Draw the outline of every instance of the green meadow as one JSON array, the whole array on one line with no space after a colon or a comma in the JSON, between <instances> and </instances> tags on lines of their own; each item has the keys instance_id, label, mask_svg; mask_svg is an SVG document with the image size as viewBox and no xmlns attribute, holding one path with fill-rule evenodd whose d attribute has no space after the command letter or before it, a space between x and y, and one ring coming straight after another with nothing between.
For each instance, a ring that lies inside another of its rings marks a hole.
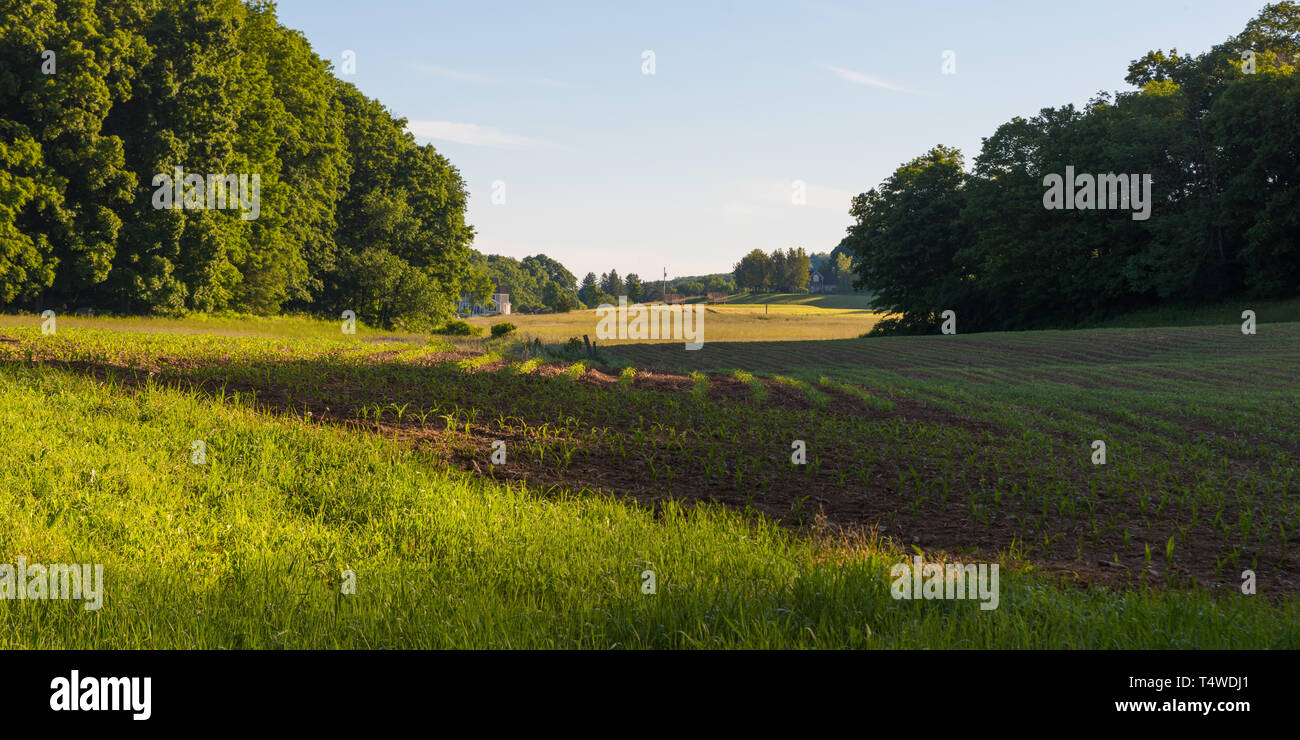
<instances>
[{"instance_id":1,"label":"green meadow","mask_svg":"<svg viewBox=\"0 0 1300 740\"><path fill-rule=\"evenodd\" d=\"M751 343L743 354L723 342L689 354L679 344L629 346L618 367L567 360L518 341L340 333L337 323L303 319L61 320L56 335L43 335L36 317L8 317L0 332L0 562L103 563L103 608L88 612L79 601L0 601L0 648L1184 648L1300 648L1300 620L1288 574L1296 527L1294 366L1299 325L1265 323L1255 338L1221 328ZM928 560L1000 563L999 608L984 611L972 600L901 600L891 597L890 567L920 554ZM1112 459L1100 473L1087 461L1092 437L1112 439ZM790 437L798 432L810 446L810 465L789 465ZM1260 594L1242 595L1234 585L1248 566L1259 570ZM489 462L494 440L507 440L510 458L500 467ZM1256 343L1245 352L1212 349L1229 340ZM1040 364L1015 371L1013 360L1034 357ZM673 368L687 354L707 366ZM203 442L204 462L193 463L194 442Z\"/></svg>"}]
</instances>

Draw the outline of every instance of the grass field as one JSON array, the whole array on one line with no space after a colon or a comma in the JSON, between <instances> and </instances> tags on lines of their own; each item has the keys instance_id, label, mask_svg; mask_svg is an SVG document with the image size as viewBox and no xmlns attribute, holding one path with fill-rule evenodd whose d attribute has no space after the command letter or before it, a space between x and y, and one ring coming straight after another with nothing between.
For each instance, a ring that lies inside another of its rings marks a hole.
<instances>
[{"instance_id":1,"label":"grass field","mask_svg":"<svg viewBox=\"0 0 1300 740\"><path fill-rule=\"evenodd\" d=\"M1249 309L1254 311L1261 322L1300 322L1300 297L1286 300L1259 301L1247 300L1229 303L1198 306L1168 306L1131 313L1083 327L1141 328L1155 326L1197 326L1226 325L1240 322L1242 310Z\"/></svg>"},{"instance_id":2,"label":"grass field","mask_svg":"<svg viewBox=\"0 0 1300 740\"><path fill-rule=\"evenodd\" d=\"M883 338L821 342L719 343L689 354L664 345L618 348L625 362L689 372L723 372L736 367L797 382L825 406L859 418L861 402L882 399L895 406L867 403L891 415L941 421L942 427L918 449L881 455L896 481L877 497L913 506L939 498L948 514L922 517L911 528L938 529L941 542L1015 539L1048 560L1076 560L1075 568L1128 579L1143 573L1183 574L1212 587L1229 588L1245 567L1257 569L1273 591L1295 594L1300 518L1300 398L1295 385L1300 359L1300 323L1267 324L1256 336L1244 336L1237 326ZM855 451L829 464L859 470L872 464L870 453ZM1091 463L1093 440L1105 441L1110 456L1105 467ZM950 530L952 518L982 522L965 533ZM862 448L883 446L864 433L851 441ZM832 446L845 425L837 422L824 445ZM870 518L900 517L887 507ZM905 430L892 428L885 436L896 439ZM827 390L843 391L838 399L824 397Z\"/></svg>"},{"instance_id":3,"label":"grass field","mask_svg":"<svg viewBox=\"0 0 1300 740\"><path fill-rule=\"evenodd\" d=\"M709 323L704 349L689 353L678 343L616 345L609 367L558 359L522 342L340 333L334 321L61 320L56 335L42 335L37 317L7 317L0 325L0 421L0 562L103 562L107 581L104 607L89 613L77 602L7 602L0 606L0 647L898 647L965 648L1300 647L1296 548L1300 543L1300 402L1295 391L1300 323L1262 323L1255 337L1228 326L863 339L807 335L862 332L863 313L814 313L793 305L781 333L716 341ZM997 562L1003 567L999 608L985 612L969 601L898 601L890 596L889 567L920 552L930 561ZM558 323L537 333L560 340L594 330ZM743 334L754 313L707 315ZM1241 571L1258 573L1258 595L1240 594ZM791 442L807 444L808 465L791 465ZM1107 442L1107 464L1093 465L1090 443ZM345 570L356 574L357 594L340 593ZM657 594L641 593L646 570L656 573ZM204 442L206 462L191 463L193 442ZM497 441L505 442L506 464L490 462Z\"/></svg>"},{"instance_id":4,"label":"grass field","mask_svg":"<svg viewBox=\"0 0 1300 740\"><path fill-rule=\"evenodd\" d=\"M303 316L281 316L265 317L233 315L213 316L198 314L184 318L152 316L110 317L81 316L64 314L56 317L55 329L90 328L141 333L198 334L228 337L316 338L327 339L340 337L342 321L329 322ZM40 326L43 320L39 317L28 314L0 314L0 329ZM357 322L355 326L356 337L381 337L423 341L425 335L384 333Z\"/></svg>"},{"instance_id":5,"label":"grass field","mask_svg":"<svg viewBox=\"0 0 1300 740\"><path fill-rule=\"evenodd\" d=\"M745 305L762 304L812 307L826 309L844 309L871 312L871 296L867 294L823 294L793 293L789 294L743 293L728 297L728 305Z\"/></svg>"},{"instance_id":6,"label":"grass field","mask_svg":"<svg viewBox=\"0 0 1300 740\"><path fill-rule=\"evenodd\" d=\"M770 341L794 338L809 340L839 339L857 337L871 329L881 316L861 308L845 308L825 309L793 302L768 305L751 304L706 306L704 321L704 342L727 342ZM521 336L551 343L588 335L602 346L646 342L651 340L597 339L596 333L599 317L595 309L558 314L494 316L469 319L471 323L486 327L496 323L507 321L516 325Z\"/></svg>"}]
</instances>

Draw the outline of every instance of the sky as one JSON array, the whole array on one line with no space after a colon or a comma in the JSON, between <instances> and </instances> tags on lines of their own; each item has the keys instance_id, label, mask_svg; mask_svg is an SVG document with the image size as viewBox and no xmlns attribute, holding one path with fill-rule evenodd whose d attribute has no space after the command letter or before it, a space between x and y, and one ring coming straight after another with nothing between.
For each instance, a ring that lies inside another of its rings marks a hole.
<instances>
[{"instance_id":1,"label":"sky","mask_svg":"<svg viewBox=\"0 0 1300 740\"><path fill-rule=\"evenodd\" d=\"M1085 103L1099 91L1122 91L1128 63L1154 48L1199 53L1235 34L1266 4L1261 0L1117 0L1013 2L756 2L696 0L692 2L424 2L410 0L280 0L281 23L303 32L319 55L335 63L336 72L403 119L419 142L432 144L460 170L470 192L466 220L476 229L475 250L519 258L544 252L578 276L615 269L647 279L726 272L748 251L795 247L827 253L844 237L851 197L879 184L901 164L940 144L960 147L970 165L985 137L1014 116L1032 116L1045 107ZM343 53L355 53L355 74L342 74Z\"/></svg>"}]
</instances>

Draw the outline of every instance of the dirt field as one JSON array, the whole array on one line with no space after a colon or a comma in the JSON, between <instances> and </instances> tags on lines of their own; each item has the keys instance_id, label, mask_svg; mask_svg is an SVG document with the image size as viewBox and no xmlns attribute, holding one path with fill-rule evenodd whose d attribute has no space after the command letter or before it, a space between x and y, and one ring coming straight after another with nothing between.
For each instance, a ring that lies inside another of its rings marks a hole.
<instances>
[{"instance_id":1,"label":"dirt field","mask_svg":"<svg viewBox=\"0 0 1300 740\"><path fill-rule=\"evenodd\" d=\"M7 343L7 354L131 384L160 383L207 393L250 395L264 408L400 439L483 476L625 497L652 507L668 501L712 501L770 516L797 528L813 525L869 530L925 550L1010 555L1084 579L1123 586L1194 583L1213 589L1231 588L1243 568L1254 568L1272 593L1296 593L1300 432L1294 369L1300 366L1300 324L1273 324L1258 336L1244 337L1233 327L1054 332L800 342L718 342L692 353L677 345L625 345L614 350L631 368L512 358L510 352L365 341L340 351L311 345L212 356L177 338L121 361L107 350L58 352L49 341ZM495 441L507 442L512 463L498 469L487 462ZM806 445L807 464L791 463L796 439ZM1108 445L1105 465L1093 462L1096 439Z\"/></svg>"}]
</instances>

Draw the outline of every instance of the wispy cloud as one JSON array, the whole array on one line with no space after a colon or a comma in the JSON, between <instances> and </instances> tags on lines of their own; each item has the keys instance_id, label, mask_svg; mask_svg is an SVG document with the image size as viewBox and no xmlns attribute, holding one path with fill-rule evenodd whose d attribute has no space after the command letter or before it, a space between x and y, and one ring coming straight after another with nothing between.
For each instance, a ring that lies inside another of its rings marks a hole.
<instances>
[{"instance_id":1,"label":"wispy cloud","mask_svg":"<svg viewBox=\"0 0 1300 740\"><path fill-rule=\"evenodd\" d=\"M507 133L494 128L475 124L444 121L409 121L406 128L411 133L418 138L439 140L497 149L529 149L547 145L544 141Z\"/></svg>"},{"instance_id":2,"label":"wispy cloud","mask_svg":"<svg viewBox=\"0 0 1300 740\"><path fill-rule=\"evenodd\" d=\"M924 95L925 93L909 89L853 70L826 64L822 66L844 80L859 85L875 87L892 91L914 95Z\"/></svg>"},{"instance_id":3,"label":"wispy cloud","mask_svg":"<svg viewBox=\"0 0 1300 740\"><path fill-rule=\"evenodd\" d=\"M566 88L571 86L566 82L547 77L519 78L509 78L480 74L438 65L433 65L417 62L412 65L414 69L427 75L448 80L486 84L494 84L510 82L523 82L541 87L558 88Z\"/></svg>"},{"instance_id":4,"label":"wispy cloud","mask_svg":"<svg viewBox=\"0 0 1300 740\"><path fill-rule=\"evenodd\" d=\"M435 77L459 81L478 82L495 82L497 78L440 66L421 63L414 63L415 69Z\"/></svg>"},{"instance_id":5,"label":"wispy cloud","mask_svg":"<svg viewBox=\"0 0 1300 740\"><path fill-rule=\"evenodd\" d=\"M570 83L546 77L540 77L532 80L532 83L543 87L560 88L566 88L571 87Z\"/></svg>"}]
</instances>

